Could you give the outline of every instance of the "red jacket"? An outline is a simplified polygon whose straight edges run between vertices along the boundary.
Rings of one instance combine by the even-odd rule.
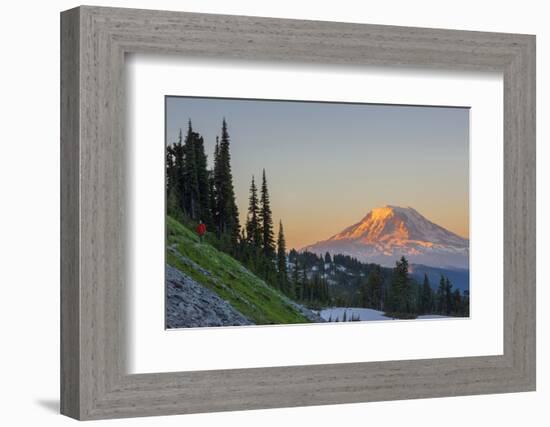
[[[203,223],[198,224],[198,225],[196,230],[199,236],[202,236],[206,231],[206,225]]]

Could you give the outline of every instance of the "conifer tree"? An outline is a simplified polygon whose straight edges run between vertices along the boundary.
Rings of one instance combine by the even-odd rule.
[[[300,292],[299,296],[300,300],[304,300],[308,298],[309,294],[309,286],[306,268],[306,264],[304,263],[303,263],[301,272],[300,283]]]
[[[277,262],[278,272],[279,288],[289,295],[288,278],[287,266],[286,251],[286,244],[284,234],[282,221],[280,221],[279,226],[279,230],[277,242]]]
[[[319,298],[320,279],[318,274],[314,274],[312,280],[310,284],[310,288],[308,298],[310,302],[320,299]]]
[[[255,184],[254,176],[252,176],[251,187],[250,185],[249,203],[248,214],[246,226],[246,232],[247,242],[251,245],[255,252],[258,252],[262,246],[262,236],[260,224],[259,211],[259,203],[256,185]]]
[[[183,204],[185,213],[192,219],[198,219],[200,206],[199,197],[198,170],[197,172],[196,150],[195,146],[196,142],[196,135],[193,131],[191,122],[189,119],[188,126],[188,130],[183,147],[184,158],[183,175]]]
[[[219,237],[226,232],[226,220],[225,185],[224,167],[221,155],[220,145],[218,136],[216,136],[216,143],[214,155],[214,165],[213,174],[215,201],[215,211],[214,218],[218,236]]]
[[[389,296],[388,307],[389,311],[399,314],[407,314],[411,313],[410,290],[410,286],[411,286],[408,274],[408,262],[403,255],[400,260],[396,262],[396,266],[393,270],[391,286],[389,292]]]
[[[216,227],[216,193],[215,189],[214,170],[212,169],[207,171],[208,183],[208,194],[209,206],[210,214],[209,214],[211,222],[211,230],[215,231]]]
[[[302,294],[302,288],[300,282],[299,270],[299,266],[297,257],[296,257],[294,262],[294,266],[292,270],[292,279],[291,281],[295,298],[300,299]]]
[[[438,308],[438,312],[444,315],[447,311],[446,298],[446,288],[445,279],[443,275],[441,275],[439,285],[437,292]]]
[[[166,161],[165,165],[166,169],[166,192],[167,198],[171,194],[173,194],[175,183],[175,172],[174,157],[174,153],[172,145],[167,145],[165,154],[166,156]]]
[[[214,179],[216,206],[216,216],[215,220],[217,229],[219,235],[224,234],[229,237],[230,247],[233,251],[237,246],[240,228],[238,218],[238,211],[236,203],[231,169],[230,146],[230,139],[225,119],[223,119],[221,140],[217,144],[217,153],[215,153]]]
[[[362,296],[361,294],[363,305],[365,307],[369,307],[378,309],[380,306],[381,295],[382,289],[383,279],[380,267],[381,266],[377,265],[372,268],[362,289]]]
[[[211,214],[215,230],[219,239],[221,232],[219,225],[220,223],[219,200],[219,196],[218,192],[221,187],[220,181],[221,177],[219,155],[219,138],[220,137],[216,136],[216,141],[214,150],[213,161],[213,167],[210,174],[210,196]]]
[[[324,302],[328,304],[331,300],[331,298],[328,281],[325,277],[324,281]]]
[[[166,146],[166,207],[168,215],[177,216],[179,209],[179,203],[177,191],[177,186],[175,160],[175,155],[174,148],[172,144]]]
[[[432,291],[427,274],[425,273],[421,292],[420,311],[422,313],[428,313],[432,311]]]
[[[447,314],[447,315],[451,313],[453,309],[453,306],[452,285],[448,278],[449,277],[446,277],[445,282],[445,300],[446,310],[445,314]]]
[[[211,212],[210,185],[209,172],[207,168],[207,157],[205,153],[203,137],[197,133],[193,133],[195,154],[196,169],[197,177],[198,199],[198,214],[196,219],[201,220],[206,224],[208,228],[213,227],[213,222]]]
[[[297,260],[298,256],[298,254],[297,252],[294,248],[290,250],[288,256],[289,262],[293,263]]]
[[[462,298],[462,302],[463,310],[462,314],[465,316],[469,316],[469,311],[470,313],[469,307],[470,303],[469,298],[469,291],[467,290],[465,290],[463,295]]]
[[[172,183],[170,185],[170,189],[171,195],[168,196],[172,198],[172,207],[176,207],[179,212],[184,212],[184,154],[182,129],[179,130],[178,140],[169,147],[169,154],[171,157],[173,164],[171,174]],[[174,211],[172,214],[176,214]]]
[[[270,201],[265,169],[262,171],[262,181],[260,201],[260,217],[262,236],[262,247],[264,255],[269,259],[271,259],[275,252],[275,248],[272,213],[270,205]]]

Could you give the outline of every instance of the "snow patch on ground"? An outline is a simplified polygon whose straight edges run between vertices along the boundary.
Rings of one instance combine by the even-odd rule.
[[[354,308],[336,307],[325,309],[320,312],[321,317],[327,321],[343,321],[345,312],[347,322],[353,319],[358,317],[360,321],[391,320],[391,318],[384,316],[383,312],[377,310],[365,308]]]
[[[419,319],[443,319],[450,318],[447,316],[433,314],[429,315],[421,315],[416,318]]]
[[[352,319],[359,319],[359,321],[397,320],[396,319],[385,316],[382,311],[366,308],[357,308],[335,307],[320,310],[320,316],[326,321],[336,322],[337,321],[342,322],[344,318],[344,312],[346,317],[346,321],[352,321]],[[438,315],[422,315],[417,317],[417,319],[444,319],[449,317]]]

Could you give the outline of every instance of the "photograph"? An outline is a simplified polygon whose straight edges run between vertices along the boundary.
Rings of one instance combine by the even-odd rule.
[[[470,108],[463,106],[444,106],[200,97],[165,95],[165,329],[213,327],[468,318],[470,314],[470,190]]]

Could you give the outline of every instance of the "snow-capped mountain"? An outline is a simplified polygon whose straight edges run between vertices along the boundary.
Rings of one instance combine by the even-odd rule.
[[[435,267],[445,267],[468,268],[469,264],[469,240],[459,236],[432,222],[427,219],[414,209],[387,205],[370,211],[362,220],[328,239],[303,248],[305,250],[319,254],[329,253],[349,255],[362,261],[376,263],[386,266],[394,266],[397,259],[404,255],[411,264],[422,264]]]

